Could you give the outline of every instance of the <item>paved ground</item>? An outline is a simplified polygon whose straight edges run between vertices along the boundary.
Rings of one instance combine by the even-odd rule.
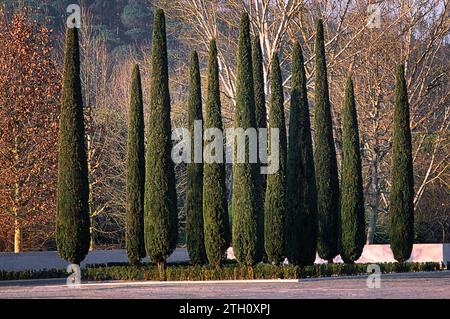
[[[153,283],[148,282],[84,284],[79,288],[67,288],[61,280],[16,282],[0,282],[0,298],[132,298],[185,299],[222,298],[245,299],[249,298],[264,299],[334,298],[393,298],[397,299],[414,298],[443,298],[450,299],[450,271],[443,272],[385,275],[381,276],[381,288],[368,290],[365,276],[358,277],[313,279],[302,280],[298,282],[294,281],[239,283]]]

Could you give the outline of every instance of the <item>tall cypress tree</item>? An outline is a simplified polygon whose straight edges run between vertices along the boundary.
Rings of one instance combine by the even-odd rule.
[[[414,238],[414,206],[413,202],[414,194],[414,185],[412,155],[412,149],[409,108],[407,90],[403,65],[397,67],[395,100],[394,109],[394,127],[392,169],[392,183],[390,197],[390,245],[396,260],[400,262],[404,262],[409,259],[412,251]]]
[[[269,129],[279,129],[279,150],[271,149],[272,145],[269,145],[270,153],[279,152],[279,170],[275,173],[267,176],[267,182],[265,198],[265,241],[265,249],[269,262],[273,263],[277,263],[281,262],[284,255],[285,234],[285,230],[284,226],[286,209],[286,171],[287,149],[287,143],[284,108],[284,99],[282,77],[278,56],[276,52],[272,58],[272,63],[270,86],[271,91],[269,115]]]
[[[289,137],[287,161],[287,197],[286,228],[286,253],[291,263],[303,265],[313,265],[316,258],[317,244],[317,199],[314,162],[309,109],[307,94],[307,82],[302,51],[299,43],[295,42],[292,57],[292,86],[289,125]]]
[[[204,226],[202,204],[203,180],[203,163],[194,163],[194,143],[192,143],[191,152],[191,162],[187,166],[187,184],[185,208],[186,214],[186,235],[187,247],[191,263],[196,264],[204,264],[207,260],[204,241]],[[194,128],[195,121],[203,121],[202,108],[201,85],[201,80],[199,66],[198,54],[195,50],[191,55],[190,60],[190,79],[189,88],[188,111],[188,125],[190,132],[192,141],[195,141]]]
[[[143,98],[140,70],[138,65],[135,65],[132,72],[131,97],[129,114],[128,135],[126,167],[126,248],[129,261],[133,264],[139,264],[141,259],[145,257],[144,226],[144,200],[145,178],[145,162],[144,129]]]
[[[255,36],[252,47],[253,77],[255,102],[255,111],[256,125],[258,130],[267,128],[267,114],[266,110],[265,87],[263,64],[263,59],[260,41],[258,36]],[[266,175],[262,174],[259,174],[260,178],[260,189],[259,193],[262,198],[261,201],[261,209],[259,210],[258,221],[258,236],[259,240],[257,260],[262,260],[264,253],[264,211],[263,207],[266,184]]]
[[[255,105],[255,115],[257,128],[267,128],[267,116],[266,107],[265,90],[265,86],[263,66],[263,58],[261,46],[260,41],[258,36],[255,36],[253,42],[252,51],[253,74]]]
[[[170,102],[168,75],[167,46],[166,39],[165,18],[163,10],[159,9],[155,12],[153,31],[151,87],[147,140],[145,188],[144,211],[144,227],[146,250],[151,260],[157,263],[161,272],[165,266],[166,258],[173,252],[176,247],[178,232],[177,204],[174,168],[171,153],[172,144],[171,137]]]
[[[357,116],[353,84],[351,78],[349,78],[346,85],[343,112],[343,149],[342,172],[341,197],[341,209],[340,207],[342,228],[341,235],[341,247],[340,251],[342,259],[346,263],[352,263],[358,259],[361,255],[365,244],[365,218],[361,161]]]
[[[238,262],[248,265],[253,265],[260,259],[258,223],[260,210],[262,205],[259,197],[260,185],[259,167],[258,163],[250,163],[250,158],[249,153],[250,147],[249,140],[246,136],[246,150],[245,163],[238,163],[237,158],[237,143],[235,143],[233,173],[233,191],[232,200],[233,222],[233,245],[234,253]],[[240,128],[244,130],[251,128],[256,128],[255,103],[253,81],[252,53],[250,31],[249,18],[247,14],[243,14],[241,21],[239,39],[236,92],[236,107],[234,123],[235,128]]]
[[[88,202],[89,192],[87,159],[85,145],[85,134],[83,108],[80,74],[80,54],[78,32],[77,28],[67,28],[66,46],[60,121],[57,196],[57,211],[56,234],[57,246],[59,254],[62,258],[74,264],[80,264],[87,254],[89,249],[90,239],[89,232],[90,224]]]
[[[331,108],[329,97],[324,39],[324,34],[322,20],[318,20],[315,43],[315,148],[315,154],[316,181],[318,200],[318,218],[319,222],[318,235],[318,252],[321,258],[331,261],[338,254],[339,238],[339,208],[340,204],[339,199],[339,184],[335,145],[333,135]]]
[[[203,205],[204,227],[205,244],[206,252],[210,264],[215,265],[220,265],[225,258],[226,251],[229,247],[230,241],[230,231],[227,204],[225,166],[225,156],[220,163],[204,163],[203,184]],[[209,51],[208,82],[205,120],[205,131],[209,128],[216,128],[223,131],[219,84],[219,70],[217,56],[217,49],[215,40],[211,40]]]

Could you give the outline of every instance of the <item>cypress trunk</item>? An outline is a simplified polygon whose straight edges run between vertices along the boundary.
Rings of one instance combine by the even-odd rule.
[[[276,264],[280,263],[284,255],[285,234],[285,230],[284,226],[286,209],[286,179],[287,141],[285,123],[283,86],[281,71],[278,56],[276,53],[272,59],[272,64],[270,86],[271,91],[269,115],[269,122],[270,136],[272,133],[272,129],[279,129],[279,149],[272,149],[272,145],[269,145],[271,155],[278,152],[279,158],[279,170],[275,173],[267,176],[267,182],[265,198],[265,249],[267,256],[269,262]]]
[[[408,98],[403,64],[397,67],[395,100],[394,105],[394,127],[392,165],[392,183],[390,195],[390,245],[395,259],[400,262],[404,262],[408,260],[412,251],[414,239],[414,186],[410,121]]]
[[[145,179],[145,162],[144,129],[143,98],[140,70],[138,65],[135,65],[132,73],[131,96],[129,115],[127,152],[126,165],[126,231],[126,248],[129,261],[133,264],[138,265],[141,259],[145,257],[144,226],[144,201]]]
[[[341,257],[345,263],[354,263],[362,254],[365,243],[366,236],[365,231],[365,218],[363,188],[361,160],[357,116],[353,84],[352,80],[348,78],[345,91],[345,98],[343,110],[343,150],[342,173],[341,198],[341,221],[342,225],[341,238]]]
[[[191,263],[200,265],[205,264],[207,260],[204,239],[204,227],[202,203],[203,181],[203,163],[195,163],[194,152],[194,143],[192,143],[191,150],[191,162],[187,164],[187,184],[185,208],[186,214],[186,235],[187,247]],[[191,55],[190,70],[189,96],[188,103],[188,126],[191,136],[192,141],[195,141],[194,128],[195,121],[203,121],[202,108],[201,85],[201,80],[199,66],[198,53],[194,51]],[[203,131],[201,136],[203,139]]]
[[[325,51],[323,25],[320,19],[317,26],[315,45],[315,149],[314,157],[315,161],[318,208],[318,252],[321,258],[327,260],[331,260],[338,254],[339,240],[339,208],[340,204],[339,199],[339,185],[336,154],[333,133],[331,107],[329,97]]]
[[[261,259],[260,242],[258,227],[260,219],[261,204],[259,167],[258,163],[250,163],[250,143],[257,143],[257,139],[250,142],[250,138],[247,134],[245,137],[245,160],[242,164],[238,162],[238,151],[237,138],[235,138],[234,149],[233,178],[232,210],[233,212],[233,247],[236,260],[241,263],[251,266]],[[240,25],[239,44],[237,60],[236,107],[234,122],[234,127],[244,130],[251,129],[256,130],[255,103],[253,81],[253,70],[249,18],[247,14],[243,14]],[[257,145],[252,145],[253,149],[257,149]]]
[[[171,136],[170,103],[165,19],[163,10],[158,9],[155,14],[153,31],[151,85],[147,140],[145,188],[144,209],[144,232],[147,253],[151,260],[158,263],[160,269],[164,269],[165,261],[176,248],[178,233],[178,227],[177,204],[174,166],[171,156],[172,143]]]
[[[226,182],[225,169],[225,159],[222,141],[217,141],[222,149],[222,160],[214,163],[204,163],[203,184],[203,206],[204,226],[205,246],[207,257],[211,265],[220,265],[224,260],[226,256],[226,251],[229,247],[230,243],[230,231],[227,206]],[[208,74],[208,82],[206,108],[204,129],[213,128],[223,131],[220,96],[219,81],[219,70],[217,56],[217,49],[215,39],[210,42]],[[205,140],[205,147],[207,143]]]
[[[88,201],[89,195],[87,158],[85,144],[85,132],[80,75],[80,54],[78,32],[76,28],[67,28],[65,60],[60,121],[57,196],[57,213],[56,234],[57,246],[59,254],[62,258],[74,264],[79,264],[84,259],[88,252],[90,239],[89,231],[90,225]]]
[[[299,42],[294,45],[292,57],[292,86],[289,125],[289,137],[287,161],[287,197],[286,228],[286,253],[291,263],[302,265],[313,265],[316,259],[317,243],[317,198],[311,129],[309,107],[307,95],[307,82],[302,52]]]

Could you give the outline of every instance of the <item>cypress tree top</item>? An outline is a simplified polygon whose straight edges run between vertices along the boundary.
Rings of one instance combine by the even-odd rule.
[[[265,84],[264,79],[263,63],[263,59],[260,41],[259,37],[255,35],[252,48],[253,52],[252,54],[253,70],[254,87],[255,105],[255,112],[256,122],[257,128],[267,128],[267,116],[266,107],[265,92],[264,88]]]
[[[90,241],[89,231],[90,225],[88,202],[89,194],[87,158],[85,147],[85,134],[82,95],[80,76],[80,54],[78,32],[76,28],[67,28],[65,59],[60,120],[58,171],[57,194],[57,211],[56,238],[59,255],[64,259],[78,265],[88,253]]]

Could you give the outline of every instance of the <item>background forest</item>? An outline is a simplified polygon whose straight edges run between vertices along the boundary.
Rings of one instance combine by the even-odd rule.
[[[91,249],[124,247],[125,193],[125,155],[131,72],[133,64],[139,63],[142,70],[145,106],[149,89],[151,29],[154,7],[161,6],[167,14],[169,61],[173,127],[182,126],[187,120],[188,59],[191,49],[199,50],[202,78],[205,83],[208,42],[217,37],[224,124],[227,128],[233,124],[235,95],[237,34],[240,15],[244,11],[249,12],[252,34],[260,38],[263,50],[265,87],[269,92],[270,57],[279,50],[285,91],[290,90],[290,79],[292,43],[297,39],[302,45],[310,95],[314,93],[314,27],[318,18],[323,18],[337,156],[340,165],[342,149],[341,115],[345,81],[349,71],[353,73],[361,136],[365,201],[368,230],[368,243],[384,243],[388,241],[387,218],[389,204],[393,101],[395,78],[394,66],[400,61],[405,64],[411,114],[416,194],[414,198],[416,242],[450,242],[449,172],[450,74],[449,0],[386,0],[381,2],[381,20],[378,26],[367,26],[367,6],[373,1],[329,0],[217,0],[213,1],[193,0],[1,0],[0,8],[0,251],[19,251],[54,249],[56,171],[58,116],[67,5],[78,2],[82,7],[81,40],[83,94],[86,119],[90,192]],[[179,213],[181,230],[180,244],[183,244],[185,167],[176,166]],[[14,20],[14,14],[27,10],[26,18]],[[314,118],[314,102],[310,99],[311,114]],[[232,179],[230,167],[228,171],[228,187]],[[286,111],[289,102],[286,94]]]

